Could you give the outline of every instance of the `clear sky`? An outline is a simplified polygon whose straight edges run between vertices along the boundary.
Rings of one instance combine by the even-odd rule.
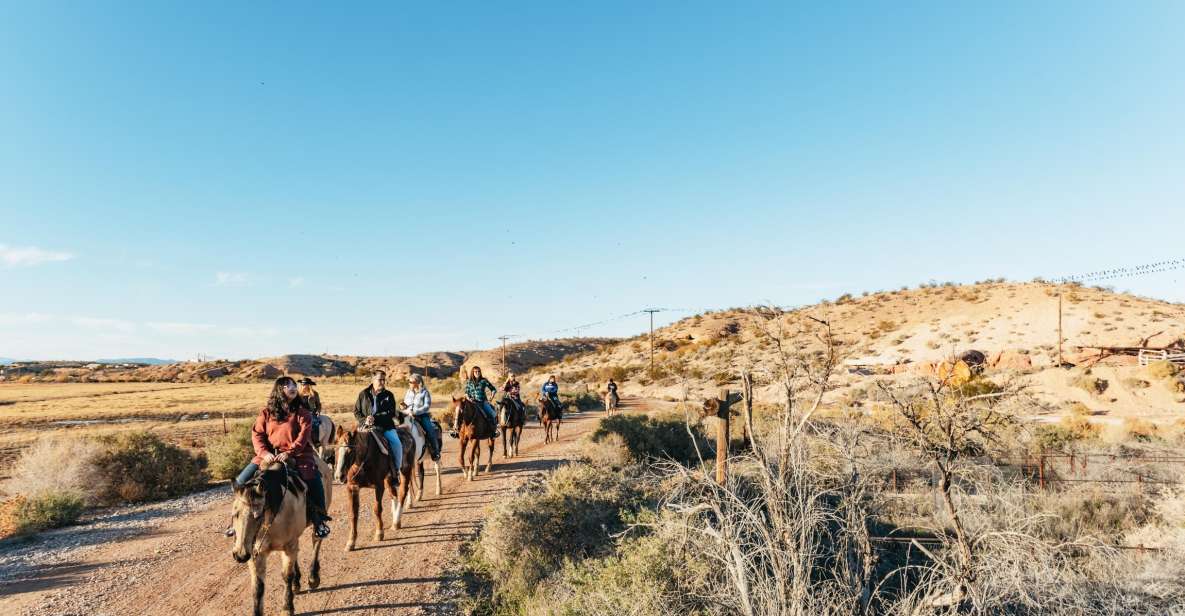
[[[708,2],[463,3],[334,7],[306,2],[25,2],[5,5],[0,27],[0,356],[23,358],[254,356],[284,353],[390,354],[496,345],[499,333],[551,338],[563,329],[652,306],[698,308],[766,303],[791,304],[930,281],[1049,277],[1185,256],[1185,35],[1185,2],[859,2],[840,7]],[[1113,282],[1120,289],[1185,302],[1185,270]],[[635,334],[647,326],[645,314],[587,329],[587,335]]]

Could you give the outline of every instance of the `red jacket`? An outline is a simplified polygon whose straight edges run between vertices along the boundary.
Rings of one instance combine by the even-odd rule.
[[[261,464],[263,454],[271,453],[276,454],[286,452],[304,479],[311,479],[317,471],[311,435],[312,427],[312,417],[308,411],[302,407],[295,413],[290,413],[284,421],[278,421],[271,416],[266,407],[261,411],[252,429],[252,441],[256,455],[252,461],[256,464]]]

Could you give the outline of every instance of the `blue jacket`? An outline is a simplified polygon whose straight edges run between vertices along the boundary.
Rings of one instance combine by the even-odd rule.
[[[543,393],[553,398],[557,396],[559,390],[558,383],[545,382],[541,388]]]

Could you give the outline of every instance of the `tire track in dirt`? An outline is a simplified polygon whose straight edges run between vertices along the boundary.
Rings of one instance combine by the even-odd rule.
[[[462,543],[476,535],[485,508],[531,476],[549,470],[571,458],[581,437],[595,426],[603,412],[578,414],[564,421],[559,444],[542,445],[543,431],[535,424],[525,429],[521,456],[511,459],[502,458],[500,440],[495,453],[494,472],[467,483],[457,470],[457,441],[445,438],[442,496],[434,496],[433,478],[428,470],[424,500],[404,514],[402,530],[390,527],[390,499],[385,504],[386,540],[374,542],[373,491],[362,490],[357,551],[345,552],[347,525],[345,486],[336,486],[331,510],[333,534],[322,545],[322,588],[298,594],[295,603],[297,614],[395,614],[448,611],[447,599],[435,595]],[[148,615],[163,614],[208,615],[241,614],[251,611],[247,565],[235,563],[230,554],[230,540],[220,534],[228,522],[230,495],[225,496],[204,509],[169,521],[152,531],[93,552],[78,561],[49,568],[17,586],[0,587],[0,612],[40,616],[50,614]],[[265,613],[281,614],[283,592],[277,555],[269,560]],[[307,582],[311,551],[308,533],[302,538],[300,565]],[[646,410],[650,401],[626,400],[625,410]]]

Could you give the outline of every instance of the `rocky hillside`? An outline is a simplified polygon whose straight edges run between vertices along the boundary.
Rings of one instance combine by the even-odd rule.
[[[655,373],[648,373],[649,344],[646,336],[629,339],[537,369],[530,376],[532,382],[540,380],[545,372],[558,372],[569,382],[603,383],[608,376],[627,381],[625,392],[679,398],[686,384],[694,397],[736,382],[740,370],[773,365],[777,347],[768,333],[783,332],[791,347],[818,347],[817,326],[800,333],[796,329],[806,316],[829,323],[845,362],[840,388],[857,385],[871,375],[933,374],[937,363],[973,350],[983,354],[987,370],[1029,374],[1048,388],[1063,382],[1065,377],[1038,374],[1046,370],[1057,371],[1058,294],[1062,300],[1063,361],[1068,365],[1120,368],[1136,364],[1135,356],[1102,356],[1097,347],[1185,345],[1185,305],[1132,296],[1105,289],[1068,285],[994,282],[960,286],[935,286],[841,298],[789,312],[739,309],[709,313],[687,318],[655,332]],[[1139,394],[1160,412],[1182,411],[1169,388],[1156,387]],[[1084,400],[1088,406],[1109,404],[1111,395]],[[1140,378],[1134,375],[1115,375],[1118,380]],[[1060,392],[1062,401],[1080,396]],[[765,396],[777,397],[776,388],[771,386]]]
[[[442,379],[454,375],[465,365],[481,365],[493,374],[501,371],[501,349],[495,351],[433,352],[410,356],[394,356],[284,355],[278,357],[236,361],[220,360],[197,362],[181,362],[163,365],[147,365],[128,363],[115,365],[75,362],[21,362],[0,367],[0,381],[45,382],[240,382],[273,379],[283,374],[308,376],[316,378],[361,376],[371,374],[378,369],[383,369],[396,378],[414,372]],[[560,360],[571,354],[593,351],[609,343],[609,339],[574,338],[518,343],[509,348],[508,360],[513,370],[524,371],[532,367]]]

